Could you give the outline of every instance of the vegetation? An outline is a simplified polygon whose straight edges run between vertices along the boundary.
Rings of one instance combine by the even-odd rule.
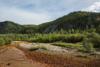
[[[39,47],[34,47],[28,50],[33,51],[40,49],[47,50],[49,49],[44,46],[37,46]]]
[[[4,46],[5,45],[13,43],[11,42],[13,41],[9,38],[5,38],[7,39],[0,38],[0,46]]]
[[[89,58],[89,56],[80,54],[81,55],[76,56],[78,57],[87,58]]]
[[[83,43],[84,51],[87,52],[94,52],[93,45],[89,40],[88,38],[84,38]]]
[[[39,31],[42,32],[49,32],[60,31],[62,29],[69,32],[78,31],[76,32],[87,31],[91,32],[95,31],[99,33],[100,33],[99,31],[100,25],[99,21],[100,23],[100,13],[86,12],[79,11],[77,12],[73,12],[69,14],[55,20],[47,23],[40,24],[39,27]]]
[[[34,37],[32,41],[35,42],[49,43],[56,42],[60,41],[70,43],[74,43],[81,42],[83,39],[84,35],[82,34],[62,34],[54,32],[55,33],[45,34],[37,34],[35,38]],[[37,35],[38,35],[38,36],[37,37]]]
[[[18,33],[24,28],[22,26],[13,22],[9,21],[3,21],[5,22],[0,22],[0,34],[4,34],[13,33]]]
[[[5,40],[5,44],[11,44],[12,42],[13,41],[9,38],[5,38],[7,39],[3,39]]]
[[[0,39],[0,46],[1,46],[5,45],[5,41],[1,38]]]
[[[45,33],[56,32],[54,31],[58,32],[62,30],[67,31],[67,33],[77,33],[81,32],[80,33],[85,31],[86,32],[95,32],[100,33],[100,13],[91,12],[77,11],[78,12],[73,12],[69,14],[55,20],[50,22],[45,23],[38,25],[23,25],[17,24],[11,21],[8,21],[0,22],[0,34],[6,34],[11,33],[9,34],[14,33],[15,35],[15,33],[19,34],[18,33],[24,34],[37,33]]]
[[[49,49],[44,46],[39,46],[40,49],[48,50]]]
[[[83,46],[79,43],[69,43],[59,42],[55,42],[51,44],[53,44],[53,45],[65,47],[69,48],[70,47],[79,47]]]
[[[99,42],[100,38],[100,13],[88,12],[76,11],[78,12],[73,12],[69,14],[55,20],[47,23],[45,23],[38,25],[22,25],[9,21],[0,22],[0,43],[1,47],[3,45],[9,44],[13,41],[29,41],[39,43],[52,43],[54,45],[65,47],[78,47],[79,50],[86,52],[94,52],[94,48],[100,48],[100,40]],[[46,49],[45,47],[41,47],[41,48]],[[34,48],[32,50],[36,49],[38,48]]]
[[[67,33],[63,32],[63,33],[54,32],[52,33],[44,34],[46,33],[42,34],[38,33],[30,34],[2,34],[0,35],[1,41],[0,39],[1,42],[4,42],[2,40],[4,40],[5,45],[6,44],[9,44],[13,41],[29,41],[39,43],[50,43],[54,45],[65,47],[70,48],[68,47],[73,47],[78,48],[79,51],[90,52],[94,52],[95,51],[94,48],[97,47],[95,48],[100,48],[100,44],[99,46],[100,42],[99,41],[100,35],[99,34],[92,32],[94,33],[70,33],[70,34],[66,32]],[[45,49],[44,46],[43,48]],[[33,48],[36,49],[38,48]]]

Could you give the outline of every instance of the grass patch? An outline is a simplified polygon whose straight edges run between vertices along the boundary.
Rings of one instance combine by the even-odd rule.
[[[89,56],[80,54],[81,55],[76,56],[78,57],[87,58],[89,59],[90,57]]]
[[[31,51],[35,51],[39,49],[47,50],[49,49],[44,46],[37,46],[39,47],[34,47],[28,50]]]
[[[100,55],[100,53],[97,54]]]
[[[79,43],[66,43],[59,41],[61,42],[57,42],[51,43],[54,45],[64,47],[68,48],[71,47],[79,47],[83,46]]]
[[[40,49],[48,50],[49,49],[44,46],[39,46]]]

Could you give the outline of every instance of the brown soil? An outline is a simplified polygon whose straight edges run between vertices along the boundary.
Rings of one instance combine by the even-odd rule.
[[[50,52],[36,51],[31,52],[26,50],[23,50],[26,55],[28,58],[34,60],[32,61],[36,61],[42,63],[47,64],[51,67],[100,67],[100,58],[96,58],[92,57],[90,59],[77,57],[75,56],[67,55],[63,54],[59,54]]]
[[[57,52],[54,52],[42,50],[41,49],[36,51],[30,51],[14,46],[10,46],[12,45],[8,46],[7,46],[0,49],[0,67],[100,67],[100,56],[99,58],[97,57],[90,57],[90,59],[86,58],[77,57],[76,55],[69,55]]]
[[[1,49],[0,50],[0,67],[45,67],[48,65],[40,63],[35,61],[31,61],[33,60],[27,58],[23,52],[24,51],[22,51],[15,47],[11,46],[7,47],[5,47]]]

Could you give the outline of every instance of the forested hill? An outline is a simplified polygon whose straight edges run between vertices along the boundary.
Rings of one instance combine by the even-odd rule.
[[[41,30],[42,33],[42,31],[47,32],[52,32],[56,30],[58,31],[62,29],[67,31],[72,29],[77,30],[86,30],[88,28],[93,28],[93,27],[97,29],[99,27],[100,23],[100,13],[86,12],[79,11],[77,12],[73,12],[69,14],[55,20],[51,22],[45,23],[39,25],[39,29]]]
[[[5,22],[0,22],[0,34],[15,33],[19,33],[22,29],[23,27],[20,25],[16,23],[9,21],[3,21]]]
[[[32,33],[37,32],[37,28],[35,27],[38,25],[21,25],[11,21],[3,21],[5,22],[0,22],[0,34],[4,34],[13,33]]]
[[[45,23],[38,25],[20,25],[13,22],[9,21],[0,22],[0,33],[28,33],[43,32],[41,33],[45,32],[49,32],[60,31],[62,29],[66,31],[73,30],[71,29],[76,30],[82,30],[80,31],[93,28],[94,29],[98,31],[100,28],[100,13],[88,12],[76,11],[78,12],[73,12],[69,14],[55,20],[50,22]]]

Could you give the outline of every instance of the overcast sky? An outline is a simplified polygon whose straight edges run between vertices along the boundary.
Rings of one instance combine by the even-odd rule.
[[[0,0],[0,21],[6,21],[6,20],[15,22],[21,24],[40,24],[42,23],[51,21],[60,17],[64,15],[66,15],[71,12],[76,11],[81,11],[79,10],[85,11],[100,12],[100,0]]]

